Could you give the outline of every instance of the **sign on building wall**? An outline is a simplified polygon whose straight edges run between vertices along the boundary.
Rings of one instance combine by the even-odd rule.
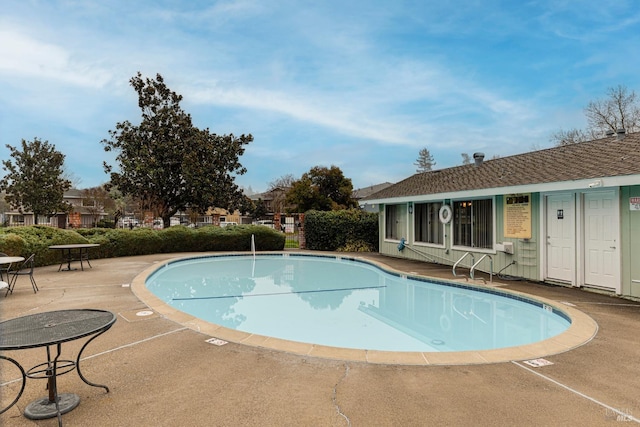
[[[640,211],[640,197],[630,197],[629,200],[630,206],[630,210],[633,211]]]
[[[531,230],[531,194],[512,194],[504,196],[504,237],[509,238],[529,239],[532,237]]]

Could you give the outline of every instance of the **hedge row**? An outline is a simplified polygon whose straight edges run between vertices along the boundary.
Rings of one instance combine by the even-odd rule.
[[[251,236],[254,236],[256,251],[283,250],[285,242],[285,235],[267,227],[254,225],[240,225],[224,227],[207,226],[195,229],[182,226],[176,226],[161,230],[141,228],[132,230],[99,228],[89,229],[65,230],[47,226],[37,226],[0,228],[0,251],[8,255],[27,257],[34,253],[37,266],[57,264],[60,260],[60,253],[47,248],[52,245],[83,243],[98,243],[99,247],[91,250],[91,258],[106,258],[159,253],[224,251],[251,251]]]
[[[306,245],[307,249],[316,250],[362,252],[373,252],[378,251],[378,214],[355,210],[327,211],[308,211],[305,215],[304,224]]]

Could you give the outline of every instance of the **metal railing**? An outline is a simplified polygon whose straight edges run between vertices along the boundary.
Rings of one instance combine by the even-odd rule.
[[[490,254],[483,254],[477,262],[475,260],[474,253],[469,252],[465,252],[460,259],[459,258],[453,266],[452,270],[453,276],[458,276],[456,273],[456,269],[461,262],[468,256],[471,255],[472,264],[469,273],[469,277],[475,281],[474,274],[476,268],[484,259],[488,257],[490,261],[490,267],[489,272],[490,278],[490,282],[492,282],[493,274],[493,260]]]
[[[454,264],[452,270],[453,275],[457,277],[456,270],[456,269],[463,259],[470,255],[471,255],[472,261],[472,265],[474,265],[475,261],[474,255],[470,252],[465,252],[462,256],[462,257],[457,260]]]
[[[493,260],[490,254],[484,254],[477,262],[473,264],[470,270],[469,274],[471,279],[474,280],[474,271],[477,266],[481,263],[484,258],[488,257],[490,261],[490,267],[489,271],[490,277],[490,281],[492,284],[493,270]]]

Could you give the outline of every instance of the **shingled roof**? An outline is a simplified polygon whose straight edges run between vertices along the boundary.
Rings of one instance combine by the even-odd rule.
[[[352,192],[352,197],[357,200],[365,198],[372,194],[373,194],[393,185],[392,183],[388,182],[378,184],[367,187],[357,189]]]
[[[640,132],[620,136],[616,135],[591,141],[573,144],[484,161],[481,165],[470,164],[417,174],[369,196],[363,200],[377,200],[413,196],[528,185],[640,174]]]

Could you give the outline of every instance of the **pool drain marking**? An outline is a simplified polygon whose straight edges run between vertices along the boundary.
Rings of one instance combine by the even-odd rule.
[[[553,365],[553,363],[545,359],[541,358],[538,359],[526,360],[525,359],[524,363],[535,368],[544,366]]]
[[[140,316],[141,317],[145,316],[149,316],[155,313],[153,311],[145,310],[144,311],[140,311],[136,313],[136,316]]]
[[[217,346],[221,346],[227,344],[228,344],[228,342],[221,339],[215,338],[211,338],[207,340],[205,340],[205,342],[216,345]]]
[[[340,288],[332,289],[312,290],[302,291],[280,292],[256,294],[236,295],[209,296],[203,297],[177,298],[172,298],[172,301],[178,301],[201,300],[214,299],[237,298],[241,298],[265,296],[274,296],[281,295],[300,294],[345,291],[375,289],[384,288],[388,287],[385,284],[380,286],[360,287]]]

